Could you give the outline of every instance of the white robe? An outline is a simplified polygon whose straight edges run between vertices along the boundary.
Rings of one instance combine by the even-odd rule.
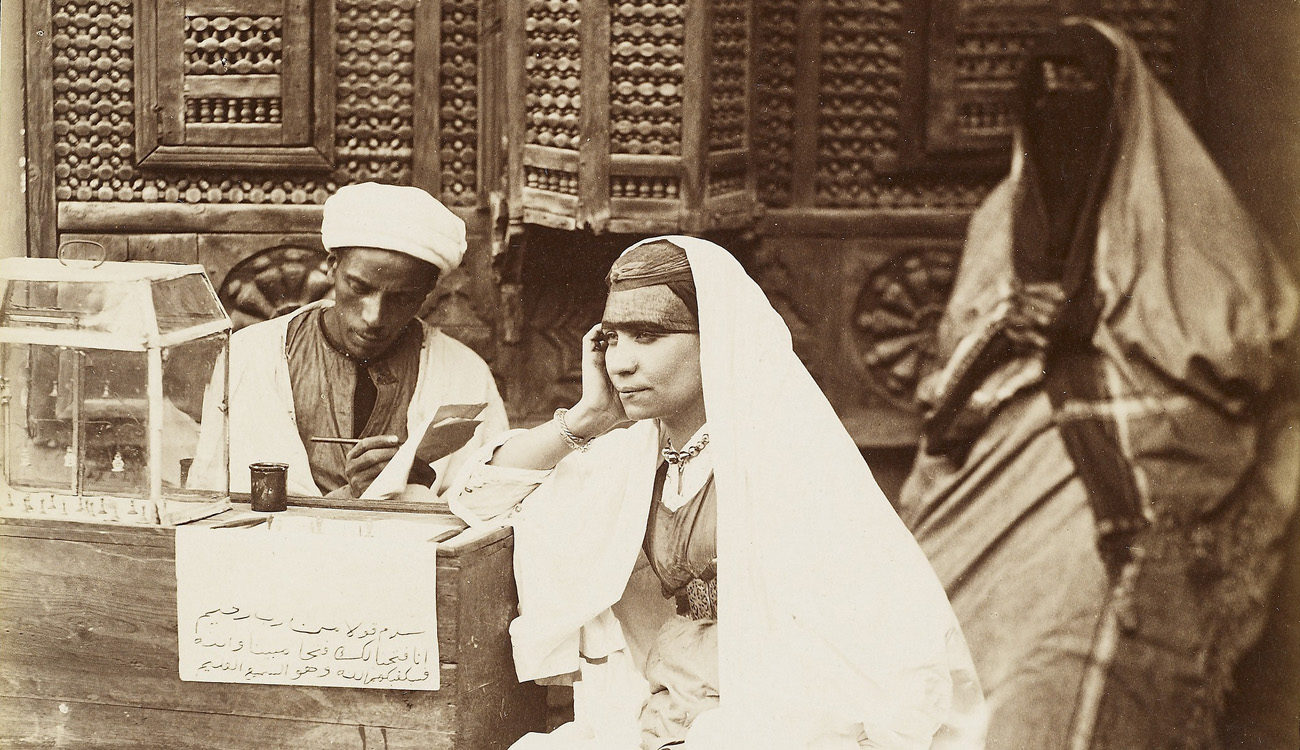
[[[671,236],[687,252],[698,294],[702,377],[718,506],[718,623],[720,708],[699,715],[687,735],[688,750],[752,749],[981,748],[986,711],[965,640],[934,572],[878,487],[855,444],[791,348],[789,331],[759,289],[726,250],[702,240]],[[530,735],[515,748],[552,747],[618,750],[639,746],[637,717],[648,688],[636,666],[632,606],[645,599],[634,570],[645,531],[659,440],[653,423],[639,423],[595,439],[589,452],[571,454],[529,495],[513,518],[520,615],[510,627],[517,676],[524,681],[581,672],[575,688],[575,722],[546,737]],[[450,507],[474,524],[498,512],[539,476],[535,473],[484,466],[467,469],[448,495]],[[475,459],[490,459],[490,444]]]
[[[334,304],[323,300],[279,317],[244,328],[232,335],[229,384],[229,487],[232,492],[249,492],[250,479],[249,464],[256,462],[280,462],[289,464],[287,487],[289,495],[319,496],[323,494],[312,478],[308,457],[297,428],[286,345],[289,321],[310,308]],[[487,403],[474,436],[464,447],[432,464],[438,478],[430,489],[437,494],[446,489],[468,454],[508,428],[506,413],[488,365],[469,348],[421,321],[424,333],[418,378],[407,412],[408,439],[363,495],[363,500],[390,497],[403,493],[420,437],[440,405],[455,403]],[[190,487],[215,488],[221,487],[221,447],[219,430],[203,429],[188,483]],[[203,420],[204,427],[220,422],[218,400],[205,396]],[[427,497],[429,493],[412,490],[415,495]]]

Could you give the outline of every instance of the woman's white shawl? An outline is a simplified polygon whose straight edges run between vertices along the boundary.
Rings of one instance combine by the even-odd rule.
[[[737,261],[719,246],[693,237],[668,237],[687,251],[698,294],[703,385],[718,501],[719,651],[721,709],[698,720],[689,748],[857,748],[860,734],[869,748],[982,747],[985,713],[982,696],[961,630],[931,567],[875,482],[856,445],[792,349],[788,327]],[[652,423],[640,423],[595,440],[589,453],[572,455],[527,499],[515,522],[515,563],[521,614],[510,626],[518,676],[523,681],[570,673],[604,659],[626,661],[624,633],[610,608],[623,597],[644,534],[658,452],[658,433]],[[632,700],[603,720],[624,723],[612,735],[634,739],[638,702]]]

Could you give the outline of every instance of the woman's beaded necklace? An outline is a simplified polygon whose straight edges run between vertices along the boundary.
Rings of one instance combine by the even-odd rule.
[[[709,435],[705,433],[696,441],[688,444],[680,450],[674,450],[670,439],[666,438],[667,447],[662,449],[662,454],[666,462],[671,466],[675,465],[677,469],[677,494],[681,494],[683,476],[686,463],[699,455],[709,442]]]

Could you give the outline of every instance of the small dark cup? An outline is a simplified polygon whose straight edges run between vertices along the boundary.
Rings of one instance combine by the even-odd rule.
[[[250,465],[250,501],[252,510],[262,512],[275,512],[287,510],[287,475],[288,465],[283,463],[257,462]]]

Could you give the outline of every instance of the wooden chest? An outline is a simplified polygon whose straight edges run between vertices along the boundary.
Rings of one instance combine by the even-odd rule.
[[[525,732],[544,729],[547,702],[541,687],[516,682],[506,631],[517,605],[512,570],[513,539],[508,529],[462,534],[440,545],[436,575],[442,689],[437,692],[182,682],[178,676],[174,529],[125,527],[40,519],[0,520],[0,746],[94,748],[325,748],[486,750],[506,747]]]

